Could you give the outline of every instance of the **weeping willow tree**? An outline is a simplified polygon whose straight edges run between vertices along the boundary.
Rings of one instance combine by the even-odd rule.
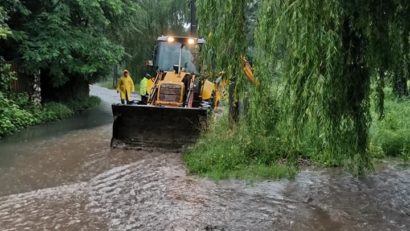
[[[328,166],[349,165],[359,174],[372,167],[369,151],[370,103],[371,85],[375,84],[378,97],[376,104],[381,120],[384,113],[384,87],[386,83],[403,86],[409,69],[409,13],[410,2],[403,0],[351,0],[347,1],[331,0],[262,0],[258,4],[259,8],[254,37],[254,55],[255,73],[260,84],[259,88],[250,88],[251,103],[250,110],[244,115],[241,126],[246,127],[245,132],[251,135],[251,141],[241,143],[241,151],[247,155],[251,147],[254,159],[263,152],[270,158],[284,158],[305,157],[317,160]],[[246,25],[246,8],[252,1],[205,1],[198,1],[199,13],[199,26],[203,35],[207,35],[206,60],[214,63],[219,70],[228,70],[229,76],[238,76],[241,69],[238,65],[237,57],[244,52],[249,45],[244,37]],[[269,148],[260,150],[265,143]],[[286,155],[274,155],[276,149],[276,154],[286,152]]]
[[[277,5],[279,14],[275,23],[277,28],[273,38],[286,39],[280,48],[285,50],[282,69],[285,87],[282,103],[289,117],[289,130],[288,137],[294,149],[298,150],[299,146],[307,132],[317,135],[318,151],[330,157],[326,158],[335,162],[358,157],[359,163],[369,163],[366,153],[369,121],[369,97],[370,77],[368,68],[365,63],[364,50],[364,32],[367,20],[363,15],[366,15],[366,6],[353,1],[345,2],[331,0],[327,1],[286,1]]]
[[[328,160],[332,164],[338,165],[347,160],[355,164],[360,174],[364,168],[369,167],[370,159],[367,152],[368,142],[368,132],[371,119],[369,110],[370,106],[369,96],[372,72],[378,74],[378,110],[383,115],[383,88],[386,71],[393,73],[392,82],[397,83],[394,77],[403,78],[402,70],[407,62],[405,58],[408,53],[408,32],[405,27],[407,14],[401,13],[410,5],[405,1],[388,1],[374,0],[362,1],[354,0],[348,1],[326,0],[322,1],[306,0],[292,0],[286,1],[264,0],[261,9],[256,33],[258,57],[258,78],[267,86],[274,82],[275,77],[279,78],[284,87],[281,93],[281,105],[288,116],[287,136],[293,149],[298,150],[305,140],[306,135],[316,136],[315,142],[317,154]],[[398,58],[395,62],[390,61],[394,53]]]

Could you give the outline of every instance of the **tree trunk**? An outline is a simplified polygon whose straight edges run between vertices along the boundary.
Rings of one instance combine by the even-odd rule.
[[[393,92],[395,95],[395,96],[400,98],[406,96],[410,95],[409,94],[407,83],[407,81],[404,75],[403,71],[398,72],[400,73],[395,73],[395,75],[393,78]]]
[[[236,91],[236,81],[234,80],[232,80],[230,85],[229,88],[229,121],[231,128],[239,122],[239,102],[238,95]]]
[[[40,70],[38,73],[34,74],[33,81],[33,90],[30,96],[31,101],[32,101],[35,106],[40,106],[42,101],[41,85]]]
[[[377,119],[381,120],[383,119],[385,115],[384,112],[384,100],[385,96],[384,92],[385,82],[385,72],[383,68],[380,68],[379,71],[379,77],[377,80],[376,92],[377,96],[376,108],[379,118]]]
[[[353,17],[346,18],[343,28],[343,51],[345,51],[345,66],[344,74],[348,81],[346,86],[348,91],[347,98],[349,102],[349,116],[354,124],[354,131],[351,135],[354,153],[360,154],[358,161],[362,162],[359,165],[358,174],[364,174],[364,165],[370,163],[369,156],[367,152],[368,145],[369,115],[370,114],[368,105],[370,89],[370,73],[365,63],[364,51],[365,47],[363,39],[364,37],[364,30],[359,26],[353,27],[350,25],[355,25],[358,15],[355,13]]]

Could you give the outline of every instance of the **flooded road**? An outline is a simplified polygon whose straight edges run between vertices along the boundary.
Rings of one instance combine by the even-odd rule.
[[[110,103],[118,100],[115,92],[92,86],[92,94],[100,96],[105,102],[97,109],[72,119],[42,126],[35,127],[0,142],[0,230],[410,230],[410,168],[394,164],[386,164],[374,174],[358,179],[338,170],[328,170],[324,171],[304,170],[293,180],[246,182],[233,180],[215,182],[189,175],[182,162],[180,153],[143,152],[110,149],[111,125]]]

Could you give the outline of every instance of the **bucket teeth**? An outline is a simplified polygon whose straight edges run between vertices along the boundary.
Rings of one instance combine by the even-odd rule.
[[[113,134],[111,146],[115,148],[138,149],[181,149],[187,145],[191,144],[196,141],[202,129],[206,126],[207,116],[207,110],[196,108],[179,108],[137,105],[112,105],[112,109],[114,117],[113,130]]]

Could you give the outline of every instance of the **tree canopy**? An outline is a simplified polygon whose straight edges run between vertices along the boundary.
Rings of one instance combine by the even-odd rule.
[[[174,0],[160,1],[112,0],[60,0],[46,1],[4,0],[0,5],[0,54],[7,60],[16,64],[18,72],[30,75],[40,72],[43,79],[47,78],[52,87],[59,88],[74,80],[80,80],[88,83],[92,83],[112,72],[112,67],[122,63],[129,69],[142,73],[144,61],[152,57],[152,52],[157,36],[172,31],[177,33],[185,30],[187,2]]]

